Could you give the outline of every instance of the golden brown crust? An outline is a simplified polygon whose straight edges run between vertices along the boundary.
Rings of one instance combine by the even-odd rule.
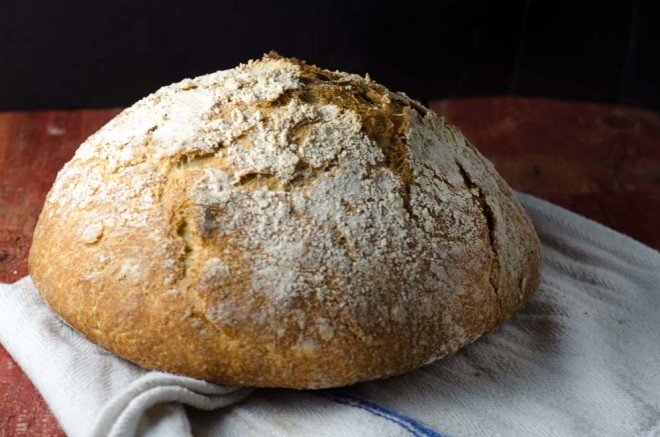
[[[528,218],[492,165],[451,126],[418,103],[357,76],[323,70],[298,61],[271,56],[235,69],[173,84],[140,101],[87,140],[59,175],[50,193],[36,229],[29,261],[34,282],[53,310],[92,341],[139,365],[223,383],[256,386],[311,388],[337,386],[406,372],[453,352],[495,328],[522,306],[539,284],[541,247]]]

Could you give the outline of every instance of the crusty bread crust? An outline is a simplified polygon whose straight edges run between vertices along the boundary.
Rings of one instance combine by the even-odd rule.
[[[131,106],[86,141],[59,174],[38,221],[29,260],[30,271],[39,290],[54,312],[96,344],[144,367],[188,375],[220,383],[265,387],[317,388],[343,385],[407,372],[453,352],[496,328],[525,303],[540,282],[540,245],[531,224],[509,188],[492,166],[457,130],[423,105],[360,76],[323,70],[300,61],[271,55],[238,67],[170,85]]]

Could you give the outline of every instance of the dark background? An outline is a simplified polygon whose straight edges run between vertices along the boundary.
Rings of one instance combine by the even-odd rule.
[[[467,0],[434,2],[374,0],[272,1],[263,0],[233,1],[35,1],[4,0],[0,14],[0,110],[126,106],[163,85],[188,77],[231,67],[273,49],[286,56],[295,56],[323,67],[363,74],[368,71],[375,80],[425,101],[436,98],[510,94],[615,103],[660,109],[660,9],[658,1],[603,1],[599,2],[522,0],[506,1]]]

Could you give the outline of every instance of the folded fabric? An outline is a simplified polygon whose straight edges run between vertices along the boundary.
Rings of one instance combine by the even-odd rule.
[[[185,377],[144,370],[120,359],[88,341],[53,315],[39,296],[28,277],[12,285],[0,285],[0,341],[34,383],[67,433],[72,436],[215,436],[476,436],[660,436],[660,253],[607,228],[530,196],[518,195],[542,240],[544,261],[541,287],[525,308],[496,331],[446,359],[405,375],[334,390],[304,391],[224,387]]]

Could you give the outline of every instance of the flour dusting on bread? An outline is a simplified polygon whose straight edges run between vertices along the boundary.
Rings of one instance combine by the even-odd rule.
[[[77,241],[87,250],[99,251],[107,257],[102,266],[91,257],[79,266],[89,287],[107,293],[114,281],[133,283],[145,299],[180,299],[183,320],[190,319],[190,330],[204,332],[204,345],[215,334],[222,350],[262,339],[266,343],[253,346],[272,361],[288,356],[313,357],[330,348],[342,348],[362,365],[381,363],[377,369],[341,370],[341,376],[319,378],[319,369],[312,370],[304,386],[331,385],[400,372],[453,352],[501,322],[526,299],[536,279],[526,266],[537,254],[524,213],[491,165],[452,126],[417,102],[360,76],[323,70],[293,59],[268,56],[237,67],[167,86],[136,103],[88,139],[61,172],[47,200],[46,213],[50,220],[75,224]],[[251,378],[232,368],[216,380],[277,385],[298,386],[289,373]],[[372,356],[390,336],[393,356]],[[518,235],[512,235],[518,226],[527,227]],[[110,346],[116,341],[98,334]],[[124,346],[124,354],[140,355]],[[521,292],[519,285],[532,284]]]

